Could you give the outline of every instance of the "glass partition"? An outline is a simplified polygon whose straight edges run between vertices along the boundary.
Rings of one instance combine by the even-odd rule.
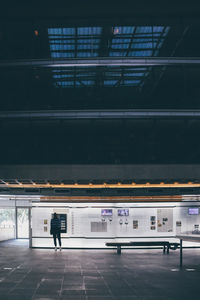
[[[28,208],[17,208],[17,238],[29,238],[29,213]]]
[[[0,241],[7,240],[15,238],[15,209],[13,208],[0,208]]]

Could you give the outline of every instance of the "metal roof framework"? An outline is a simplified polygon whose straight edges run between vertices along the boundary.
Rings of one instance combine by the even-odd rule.
[[[170,28],[169,26],[128,26],[96,27],[82,27],[48,28],[48,34],[51,59],[95,58],[100,57],[108,57],[112,58],[121,57],[157,57]],[[67,88],[72,87],[87,87],[100,86],[106,87],[125,86],[142,87],[145,79],[149,74],[151,67],[144,66],[142,67],[112,67],[108,69],[104,67],[96,69],[93,68],[89,70],[87,68],[73,67],[67,70],[56,67],[52,71],[52,75],[55,87],[63,87]]]

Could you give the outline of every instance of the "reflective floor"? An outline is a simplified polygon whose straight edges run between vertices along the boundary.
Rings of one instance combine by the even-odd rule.
[[[155,300],[159,299],[163,300],[180,299],[200,299],[200,286],[199,282],[200,274],[200,249],[184,249],[184,268],[179,271],[179,251],[173,251],[168,255],[163,255],[161,250],[129,250],[123,251],[121,256],[117,255],[115,250],[64,250],[61,252],[54,252],[54,250],[34,249],[30,250],[24,240],[17,243],[9,242],[0,243],[0,299],[6,300],[9,299],[17,300],[30,299],[39,299],[43,300],[52,299],[84,300],[143,299]]]

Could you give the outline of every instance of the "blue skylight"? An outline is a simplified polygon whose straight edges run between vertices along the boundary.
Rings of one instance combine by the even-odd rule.
[[[102,31],[102,27],[78,27],[77,30],[77,34],[80,35],[92,35],[92,36],[96,35],[100,35]]]
[[[53,74],[53,78],[59,79],[64,78],[69,78],[73,77],[73,74]]]
[[[73,58],[74,56],[74,52],[52,52],[51,55],[52,58]]]
[[[126,56],[126,53],[123,51],[114,51],[116,52],[112,51],[110,52],[110,56],[116,57],[125,56]]]
[[[73,39],[62,39],[64,40],[60,39],[50,39],[49,41],[50,45],[53,44],[63,44],[61,45],[70,44],[74,44],[75,42],[75,40]]]
[[[144,49],[142,48],[147,49],[151,48],[149,49],[151,49],[156,47],[157,45],[157,44],[155,41],[154,43],[152,42],[138,43],[133,42],[131,46],[131,48],[140,49]]]
[[[75,48],[75,46],[70,44],[51,44],[50,46],[50,50],[53,51],[59,50],[63,51],[68,50],[74,50]]]
[[[138,85],[140,82],[140,80],[124,80],[123,83],[125,85]]]
[[[119,81],[117,80],[104,80],[104,85],[107,86],[113,86]]]
[[[90,49],[98,49],[99,47],[99,45],[97,44],[78,44],[77,49],[85,50]]]
[[[128,34],[132,34],[134,31],[135,27],[133,26],[120,26],[118,27],[113,27],[113,34],[115,35],[126,34],[124,35]]]
[[[74,81],[57,81],[55,85],[58,87],[73,87],[74,85]]]
[[[75,28],[71,28],[72,27],[68,28],[49,28],[48,30],[48,34],[51,35],[60,35],[64,36],[65,35],[69,36],[70,35],[74,35],[75,33]]]
[[[129,43],[122,43],[120,44],[114,44],[110,47],[113,49],[125,49],[129,48]]]
[[[123,73],[124,76],[127,76],[130,77],[128,76],[133,77],[140,77],[144,76],[144,73]]]
[[[78,52],[77,55],[77,57],[84,58],[97,57],[98,55],[98,53],[96,52]]]
[[[148,57],[152,56],[153,51],[151,50],[143,50],[139,51],[135,50],[137,51],[130,51],[128,54],[128,56],[137,57]]]
[[[162,46],[165,37],[169,30],[169,27],[159,26],[135,26],[137,27],[131,26],[113,27],[113,36],[109,54],[109,56],[125,56],[142,57],[156,56],[160,53],[158,51]]]
[[[101,49],[101,44],[103,29],[101,26],[85,27],[81,27],[49,28],[48,31],[50,55],[52,59],[73,58],[89,58],[102,56],[119,57],[153,57],[158,56],[168,33],[171,27],[161,26],[116,26],[112,27],[111,35],[105,47],[105,42],[103,42],[104,47]],[[103,76],[103,85],[107,87],[122,86],[141,86],[144,84],[144,80],[152,70],[148,67],[134,67],[130,68],[110,67],[100,76]],[[90,87],[95,85],[97,81],[97,72],[98,68],[93,68],[93,72],[90,68],[80,69],[82,68],[73,68],[68,70],[64,69],[53,69],[52,74],[54,81],[55,87]]]
[[[81,83],[84,85],[91,85],[89,86],[94,85],[94,81],[92,80],[81,80]]]

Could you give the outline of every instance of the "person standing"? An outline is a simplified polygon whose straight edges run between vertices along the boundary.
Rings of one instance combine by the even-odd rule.
[[[60,249],[59,247],[60,251],[62,250],[61,245],[61,235],[60,237],[61,231],[61,222],[56,213],[54,213],[53,218],[51,220],[51,225],[50,234],[54,235],[53,236],[54,243],[55,247],[55,251],[57,251],[57,238],[58,238]]]

